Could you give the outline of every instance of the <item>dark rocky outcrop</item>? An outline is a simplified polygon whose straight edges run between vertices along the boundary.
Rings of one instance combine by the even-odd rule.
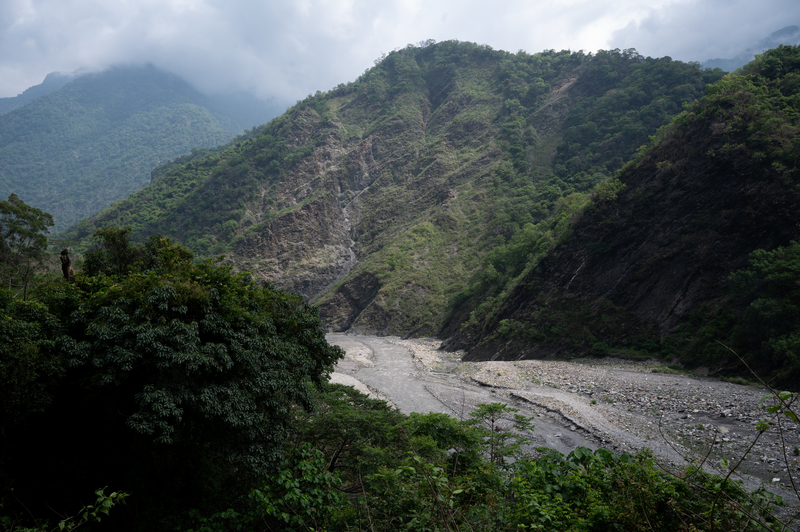
[[[781,153],[797,139],[791,126],[768,133],[756,130],[740,117],[747,112],[743,88],[725,97],[696,107],[673,126],[662,141],[619,174],[619,183],[612,182],[596,193],[595,201],[574,221],[569,235],[510,292],[497,313],[482,323],[458,329],[446,343],[448,349],[469,348],[469,360],[530,358],[591,352],[593,342],[623,347],[649,335],[664,338],[689,321],[691,313],[728,304],[731,272],[747,265],[748,255],[756,249],[774,249],[800,237],[800,196],[796,188],[797,163],[772,160],[763,153]],[[565,335],[559,339],[552,330],[562,327]],[[783,111],[757,111],[782,117]],[[783,150],[770,150],[769,146],[781,145]]]
[[[330,332],[339,332],[348,330],[363,311],[373,300],[380,290],[380,283],[375,277],[366,272],[362,272],[338,289],[335,294],[320,306],[321,313],[327,317],[326,329]]]

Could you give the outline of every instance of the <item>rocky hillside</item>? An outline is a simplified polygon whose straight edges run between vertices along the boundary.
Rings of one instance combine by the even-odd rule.
[[[730,76],[709,87],[704,98],[687,109],[612,180],[597,189],[590,204],[575,214],[559,245],[513,284],[500,302],[477,318],[465,315],[480,302],[469,301],[456,311],[449,326],[451,348],[468,348],[471,359],[511,359],[587,353],[645,354],[652,353],[679,357],[685,362],[731,369],[737,362],[716,339],[742,353],[752,366],[767,373],[781,372],[782,381],[798,386],[798,336],[797,243],[800,233],[800,83],[800,47],[779,47],[747,66],[742,76]]]
[[[358,80],[303,100],[283,115],[212,156],[198,153],[154,170],[152,184],[92,219],[84,222],[70,236],[86,239],[97,226],[130,225],[139,239],[156,232],[171,236],[203,255],[225,254],[234,265],[316,302],[329,329],[424,336],[438,333],[463,289],[485,277],[500,283],[518,274],[531,258],[531,240],[545,250],[566,226],[565,220],[589,198],[589,191],[623,165],[644,142],[722,74],[668,59],[645,58],[630,50],[591,54],[547,51],[539,54],[512,54],[469,43],[448,42],[398,50],[381,59]]]

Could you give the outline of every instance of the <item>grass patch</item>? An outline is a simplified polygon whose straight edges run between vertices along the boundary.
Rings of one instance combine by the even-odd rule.
[[[720,380],[724,382],[746,386],[757,386],[758,383],[749,380],[743,377],[739,376],[734,376],[730,377],[721,377]]]

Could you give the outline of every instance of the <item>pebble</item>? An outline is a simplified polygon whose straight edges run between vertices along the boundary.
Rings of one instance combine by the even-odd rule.
[[[687,453],[701,457],[710,452],[707,460],[717,463],[724,459],[731,464],[736,464],[751,445],[749,458],[740,468],[768,483],[776,483],[771,470],[779,466],[796,471],[800,470],[800,449],[796,456],[792,449],[800,447],[799,426],[785,416],[777,417],[761,408],[771,403],[761,401],[768,393],[765,389],[724,382],[713,378],[655,372],[662,364],[657,361],[633,361],[610,358],[586,358],[567,361],[528,360],[508,362],[459,362],[463,353],[446,353],[438,349],[441,341],[433,339],[402,340],[398,338],[387,338],[392,342],[404,345],[412,351],[416,366],[419,370],[440,371],[456,366],[453,372],[462,379],[475,381],[501,389],[522,390],[543,386],[556,388],[583,398],[587,407],[600,411],[608,420],[641,440],[650,441],[659,438]],[[598,441],[615,450],[637,451],[629,442],[610,439],[602,434],[597,434]],[[565,404],[556,402],[544,406],[558,411],[568,419],[578,414]],[[770,421],[770,427],[752,444],[758,434],[754,427],[763,419]],[[577,426],[568,424],[569,431]]]

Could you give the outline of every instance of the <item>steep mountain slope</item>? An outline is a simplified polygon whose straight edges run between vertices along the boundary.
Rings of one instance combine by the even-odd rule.
[[[515,284],[493,311],[470,321],[466,315],[471,303],[465,303],[448,326],[451,348],[468,347],[471,359],[509,359],[594,352],[650,352],[682,357],[686,362],[729,367],[731,354],[714,340],[723,340],[765,372],[784,371],[783,381],[797,384],[798,348],[793,339],[797,325],[797,264],[791,262],[790,250],[780,253],[787,266],[762,265],[778,259],[762,254],[756,263],[747,259],[755,250],[790,246],[800,235],[800,47],[779,47],[744,68],[745,76],[729,76],[708,88],[706,97],[683,112],[670,127],[661,131],[650,148],[595,192],[593,202],[575,216],[561,243]],[[784,276],[782,294],[767,296],[756,287],[775,283],[778,275]],[[757,319],[769,323],[760,331],[744,332]],[[784,330],[777,331],[779,321],[794,322]],[[762,307],[776,304],[769,319]]]
[[[667,59],[643,58],[631,50],[603,52],[593,55],[549,51],[538,54],[511,54],[468,43],[446,42],[392,52],[355,82],[313,96],[214,156],[197,153],[154,171],[151,185],[81,225],[70,236],[85,239],[95,227],[129,224],[138,238],[162,232],[206,255],[225,253],[236,266],[318,302],[329,329],[424,335],[437,333],[448,314],[448,302],[463,290],[469,279],[486,270],[483,260],[491,250],[519,253],[524,268],[530,238],[550,242],[565,226],[564,220],[585,201],[589,190],[625,163],[644,141],[723,74]],[[518,263],[492,265],[497,279],[516,274]]]
[[[150,67],[119,67],[100,73],[80,76],[58,89],[0,116],[0,198],[14,192],[27,203],[51,213],[56,221],[56,230],[65,228],[80,219],[91,215],[149,182],[150,172],[154,166],[198,147],[212,147],[231,140],[238,127],[228,119],[209,111],[207,99],[178,78]]]

